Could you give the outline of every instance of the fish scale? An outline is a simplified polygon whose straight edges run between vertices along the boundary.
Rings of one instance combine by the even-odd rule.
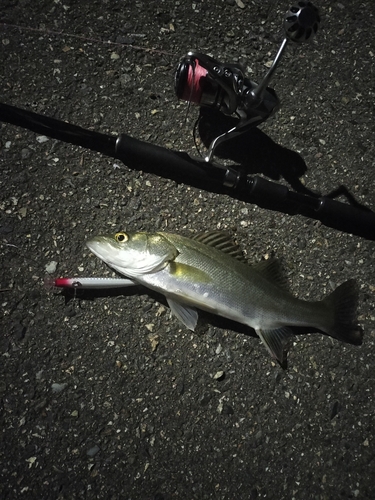
[[[169,266],[162,271],[165,275],[163,281],[167,290],[180,290],[180,297],[202,309],[217,313],[228,318],[248,325],[255,329],[259,328],[259,324],[268,328],[274,328],[285,324],[306,325],[306,321],[314,321],[323,315],[328,317],[329,313],[321,302],[306,302],[295,298],[288,292],[279,288],[254,268],[234,259],[220,251],[206,245],[195,246],[195,241],[174,234],[169,241],[180,251],[174,262],[188,265],[193,269],[200,269],[211,279],[207,282],[200,282],[196,279],[192,279],[194,271],[183,278],[184,287],[181,287],[182,276],[175,277]],[[157,288],[161,274],[143,277],[145,284]],[[165,234],[167,240],[171,235]]]

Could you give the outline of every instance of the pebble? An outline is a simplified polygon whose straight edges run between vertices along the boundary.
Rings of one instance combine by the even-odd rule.
[[[51,386],[53,394],[54,393],[59,393],[63,391],[66,387],[69,384],[65,383],[60,384],[58,383],[53,383]]]
[[[92,457],[94,457],[100,450],[99,446],[97,445],[96,445],[92,447],[87,451],[87,456]]]
[[[47,273],[52,274],[56,271],[58,263],[55,261],[50,261],[47,265],[46,263],[45,269]]]
[[[217,372],[216,372],[214,376],[214,379],[217,380],[222,380],[224,378],[225,374],[225,372],[221,370]]]
[[[130,74],[124,73],[119,78],[120,83],[122,87],[125,87],[132,83],[132,78]]]
[[[228,363],[231,363],[233,360],[233,355],[232,351],[228,348],[223,352],[225,352],[225,356]]]
[[[36,139],[38,143],[44,143],[48,141],[50,139],[47,136],[43,135],[39,136],[37,136]]]
[[[21,151],[21,157],[22,159],[26,159],[30,157],[31,153],[31,151],[27,148],[23,148]]]
[[[27,208],[25,207],[21,207],[18,211],[19,215],[23,218],[26,217],[27,212]]]
[[[246,8],[245,7],[244,3],[240,0],[235,0],[238,7],[242,9]]]

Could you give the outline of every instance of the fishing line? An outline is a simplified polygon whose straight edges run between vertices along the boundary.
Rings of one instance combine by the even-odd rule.
[[[113,42],[109,40],[102,40],[98,38],[84,37],[86,36],[67,33],[60,31],[22,26],[14,24],[1,22],[0,25],[5,28],[15,28],[21,31],[26,31],[40,33],[47,35],[61,36],[68,37],[80,40],[102,44],[108,45],[112,45],[124,47],[129,47],[138,50],[171,56],[176,57],[176,55],[170,52],[157,49],[140,46],[129,43]],[[132,36],[140,36],[135,34]]]
[[[185,85],[182,90],[181,99],[190,102],[200,105],[203,91],[203,86],[204,78],[207,77],[208,71],[204,67],[199,64],[199,59],[191,60],[187,65],[187,71]]]
[[[199,105],[203,91],[202,78],[206,77],[208,73],[206,69],[200,65],[198,59],[190,60],[185,61],[186,65],[180,72],[185,71],[187,65],[187,73],[185,76],[185,80],[182,84],[179,91],[180,99],[187,101],[188,105],[185,117],[185,123],[186,123],[192,102]],[[193,138],[196,149],[199,155],[203,158],[203,156],[198,143],[197,136],[198,125],[201,117],[199,115],[194,124],[193,131]],[[181,74],[176,76],[176,78],[180,78]]]
[[[193,131],[193,140],[197,151],[201,158],[204,158],[204,155],[203,155],[200,147],[202,143],[202,140],[199,144],[198,141],[198,137],[199,133],[197,134],[199,123],[201,120],[201,115],[200,117],[199,115],[194,124]]]
[[[188,101],[187,111],[186,112],[185,119],[185,123],[187,123],[187,120],[188,114],[190,110],[193,89],[191,89],[190,94]],[[193,80],[195,79],[195,66],[194,62],[192,62],[192,66]],[[185,90],[184,91],[185,93]]]

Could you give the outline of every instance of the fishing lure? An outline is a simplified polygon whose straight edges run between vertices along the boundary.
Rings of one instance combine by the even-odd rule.
[[[55,278],[49,279],[48,277],[45,281],[46,286],[53,287],[63,288],[82,289],[103,289],[120,288],[132,286],[137,285],[132,280],[123,278],[92,277],[63,277],[59,278]]]

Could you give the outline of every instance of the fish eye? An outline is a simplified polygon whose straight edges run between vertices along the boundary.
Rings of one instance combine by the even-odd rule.
[[[120,232],[115,234],[115,240],[120,243],[122,243],[128,241],[129,237],[128,236],[125,232]]]

